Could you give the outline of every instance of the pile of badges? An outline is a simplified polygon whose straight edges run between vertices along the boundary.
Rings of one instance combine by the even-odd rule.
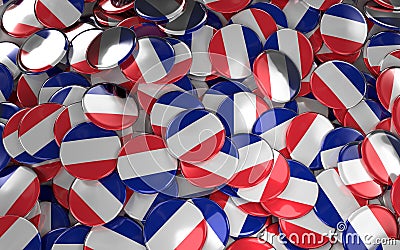
[[[225,250],[373,249],[390,250],[400,249],[400,0],[390,0],[79,0],[20,0],[1,1],[0,82],[0,250],[110,250]]]

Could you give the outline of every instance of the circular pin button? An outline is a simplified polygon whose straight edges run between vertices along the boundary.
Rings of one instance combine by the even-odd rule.
[[[135,10],[137,14],[143,18],[156,22],[165,21],[170,21],[181,15],[184,10],[186,9],[187,1],[183,0],[169,0],[161,2],[157,1],[149,0],[135,0]]]
[[[400,95],[400,81],[395,76],[400,73],[400,68],[391,68],[383,71],[378,77],[376,81],[376,89],[378,97],[380,102],[384,107],[386,109],[390,112],[391,112],[393,108],[393,104],[396,98],[396,97]]]
[[[63,88],[59,90],[50,97],[49,102],[52,103],[57,103],[61,105],[67,106],[72,104],[74,103],[81,102],[84,94],[86,92],[86,88],[76,85],[71,85],[73,86],[68,86]]]
[[[83,225],[76,225],[72,227],[65,230],[55,241],[52,247],[52,249],[64,248],[66,247],[73,248],[78,245],[78,247],[83,247],[85,239],[88,233],[90,232],[91,228]]]
[[[52,184],[52,188],[54,195],[55,199],[59,202],[59,204],[68,209],[69,208],[68,199],[69,190],[70,190],[72,184],[76,178],[67,172],[64,168],[60,168],[60,169],[56,175],[53,179]]]
[[[0,223],[3,234],[0,238],[1,240],[0,247],[6,249],[41,249],[41,239],[37,229],[32,223],[25,219],[20,217],[7,215],[9,216],[0,217]]]
[[[35,5],[35,11],[36,17],[39,21],[41,23],[48,28],[52,28],[63,29],[68,27],[74,24],[81,16],[84,10],[84,0],[63,0],[55,2],[50,0],[36,0]]]

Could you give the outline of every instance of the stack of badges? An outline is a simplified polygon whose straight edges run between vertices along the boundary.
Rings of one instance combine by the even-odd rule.
[[[22,0],[15,1],[0,0],[3,11],[0,20],[0,250],[55,250],[73,249],[208,250],[291,250],[314,249],[320,250],[399,249],[400,183],[400,60],[400,0],[349,1],[331,0]]]

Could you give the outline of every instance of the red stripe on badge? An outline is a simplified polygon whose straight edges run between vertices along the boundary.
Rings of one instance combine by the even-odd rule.
[[[85,222],[92,225],[103,224],[105,223],[86,203],[72,188],[70,191],[69,197],[69,201],[74,203],[74,206],[69,208],[71,212],[75,217],[80,218],[84,218]],[[75,214],[74,208],[79,208],[79,212],[77,210]]]
[[[207,227],[206,221],[203,219],[185,238],[175,249],[176,250],[177,250],[198,249],[202,247],[201,245],[205,242],[198,241],[202,238],[206,235]],[[197,246],[192,244],[197,243],[202,244]]]
[[[111,159],[109,160],[104,160],[88,162],[67,165],[63,166],[71,173],[79,173],[79,178],[82,179],[93,180],[93,174],[94,168],[96,171],[96,176],[106,176],[113,172],[116,167],[117,163],[117,159]]]

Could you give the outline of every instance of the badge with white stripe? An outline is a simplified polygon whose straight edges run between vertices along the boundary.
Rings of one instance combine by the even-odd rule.
[[[81,102],[83,97],[83,96],[87,89],[83,87],[76,85],[71,85],[73,86],[68,86],[61,89],[54,93],[49,100],[50,103],[57,103],[66,106],[70,105],[74,103]]]
[[[396,238],[398,233],[398,226],[394,215],[385,207],[377,205],[368,205],[360,208],[351,214],[346,223],[346,229],[343,233],[342,239],[344,248],[349,250],[358,249],[376,249],[381,241],[378,239]]]
[[[374,130],[377,124],[382,120],[389,116],[387,112],[381,104],[375,101],[370,99],[365,99],[367,100],[363,100],[355,106],[347,110],[347,111],[344,117],[343,124],[345,126],[351,127],[355,129],[364,134],[366,134]]]
[[[126,197],[126,190],[125,186],[120,179],[117,173],[112,173],[112,174],[99,180],[84,180],[76,179],[72,185],[69,194],[69,207],[71,212],[76,219],[83,224],[90,226],[95,226],[102,225],[111,221],[119,214],[123,207]]]
[[[271,214],[265,210],[259,202],[254,202],[248,201],[239,197],[231,197],[232,202],[242,211],[245,213],[253,216],[264,217],[270,216]]]
[[[362,159],[365,164],[367,170],[375,180],[383,184],[387,185],[391,185],[396,179],[400,174],[400,140],[396,136],[389,132],[380,130],[369,133],[362,142],[361,149]]]
[[[261,241],[260,239],[254,238],[250,237],[252,238],[244,238],[237,240],[228,246],[227,250],[240,250],[244,249],[261,250],[275,250],[276,248],[275,249],[270,243]]]
[[[83,225],[76,225],[64,231],[55,241],[51,249],[54,250],[64,250],[65,248],[74,249],[83,249],[86,236],[90,232],[91,228]]]
[[[272,49],[277,50],[285,54],[289,57],[296,66],[299,71],[302,78],[306,77],[310,71],[312,67],[313,63],[313,49],[308,39],[301,33],[297,31],[289,29],[283,29],[276,32],[269,36],[264,46],[264,50]]]
[[[289,28],[297,30],[301,32],[306,33],[311,31],[318,25],[320,17],[320,11],[311,7],[303,1],[277,0],[272,0],[271,3],[277,5],[283,11],[286,16]]]
[[[398,19],[398,16],[400,12],[399,10],[388,9],[384,7],[383,7],[375,2],[371,1],[372,2],[367,2],[364,7],[365,14],[370,20],[371,21],[376,24],[387,29],[395,30],[399,30],[400,28],[400,23]]]
[[[238,196],[249,201],[256,202],[261,202],[269,200],[275,198],[282,193],[285,189],[289,182],[290,176],[290,169],[287,160],[277,151],[273,149],[274,159],[274,164],[270,173],[267,178],[258,184],[252,187],[248,188],[240,188],[235,192]]]
[[[21,120],[18,129],[18,137],[21,144],[28,154],[36,158],[44,160],[56,159],[59,155],[59,148],[54,139],[53,129],[55,121],[59,114],[63,111],[64,107],[61,105],[53,103],[45,103],[30,109]]]
[[[138,15],[143,18],[153,21],[157,22],[162,21],[170,21],[174,19],[178,16],[183,12],[185,8],[186,2],[185,0],[169,0],[161,2],[152,0],[136,0],[135,3],[135,10]]]
[[[126,77],[122,72],[120,67],[116,67],[111,69],[105,70],[101,70],[100,72],[93,74],[90,75],[90,79],[92,86],[98,84],[108,83],[112,83],[117,85],[129,91],[136,91],[137,89],[137,85]]]
[[[12,75],[12,78],[15,79],[20,75],[21,71],[18,67],[17,64],[17,56],[19,48],[19,46],[13,43],[9,42],[0,42],[0,63],[4,64],[8,69]]]
[[[232,178],[228,181],[228,185],[237,188],[249,188],[258,184],[267,178],[272,169],[274,160],[273,157],[273,152],[271,148],[267,142],[259,136],[251,134],[237,134],[232,137],[232,141],[238,149],[239,159],[238,166]]]
[[[299,218],[290,220],[284,219],[280,219],[279,223],[281,231],[289,238],[289,242],[298,247],[306,249],[312,249],[324,246],[324,245],[329,244],[331,237],[335,232],[335,228],[330,227],[323,223],[317,216],[313,210],[307,214]],[[288,237],[295,234],[299,237]]]
[[[224,126],[226,131],[226,136],[232,136],[236,134],[243,133],[250,133],[254,124],[258,117],[266,111],[270,109],[267,103],[260,97],[255,94],[247,92],[238,92],[228,97],[222,102],[217,110],[217,114]]]
[[[121,68],[126,77],[130,79],[131,81],[139,83],[153,83],[167,76],[174,66],[175,58],[175,52],[173,47],[166,39],[158,37],[143,37],[138,39],[138,45],[139,49],[137,54],[129,57],[126,61],[121,64]]]
[[[217,83],[209,88],[205,93],[202,98],[202,102],[206,109],[213,112],[217,112],[218,108],[223,101],[230,96],[240,92],[251,92],[249,88],[243,84],[237,82],[229,81],[224,81]]]
[[[253,126],[252,133],[258,135],[268,142],[272,148],[277,150],[285,156],[289,156],[286,146],[286,137],[280,135],[285,135],[287,131],[288,127],[291,122],[297,115],[294,111],[284,108],[274,108],[263,113],[256,121]]]
[[[121,130],[131,126],[137,119],[138,115],[138,108],[135,99],[125,90],[113,84],[101,84],[92,87],[85,92],[82,102],[82,104],[85,114],[90,121],[102,128],[109,130]]]
[[[40,23],[41,23],[48,28],[52,28],[63,29],[69,27],[79,20],[84,10],[84,0],[63,0],[55,2],[50,0],[37,0],[35,3],[35,12],[36,16]]]
[[[154,105],[151,111],[150,116],[150,122],[153,130],[155,134],[160,136],[164,136],[168,125],[175,116],[184,111],[191,109],[203,109],[204,107],[202,103],[194,96],[188,93],[184,93],[179,91],[172,91],[161,96]]]
[[[277,31],[277,25],[275,21],[271,15],[265,11],[257,8],[250,7],[250,8],[241,11],[230,18],[230,23],[239,24],[243,25],[251,29],[256,32],[256,33],[260,39],[261,43],[264,44],[267,38],[273,33]]]
[[[70,49],[68,53],[68,57],[72,68],[76,71],[80,73],[87,74],[94,74],[100,71],[91,66],[88,62],[86,56],[86,52],[88,48],[91,43],[102,31],[101,29],[89,29],[80,33],[72,39]]]
[[[249,6],[249,8],[253,8],[260,9],[266,12],[271,15],[276,23],[278,29],[287,28],[288,28],[288,25],[286,16],[280,8],[275,5],[271,3],[263,2],[258,2]]]
[[[357,197],[355,197],[345,185],[339,176],[337,169],[329,169],[324,171],[320,174],[316,178],[320,188],[318,198],[314,210],[317,216],[326,224],[334,228],[336,228],[341,224],[345,223],[349,216],[362,205],[357,201]]]
[[[223,209],[214,202],[208,199],[204,198],[195,198],[190,201],[200,210],[204,217],[207,224],[207,236],[204,244],[201,250],[223,250],[227,244],[229,236],[229,228],[230,228],[227,216]]]
[[[364,138],[362,134],[356,130],[351,128],[344,127],[340,127],[333,130],[328,133],[323,140],[320,155],[320,159],[322,166],[326,169],[333,168],[337,167],[338,162],[338,158],[340,150],[348,143],[355,141],[360,141]]]
[[[340,54],[352,54],[361,49],[367,37],[367,24],[363,15],[356,7],[346,4],[336,4],[328,9],[321,18],[320,28],[323,41],[333,52]]]
[[[292,219],[302,217],[311,211],[316,203],[319,189],[316,179],[312,173],[307,167],[300,163],[292,160],[287,160],[290,168],[290,178],[288,184],[283,192],[275,198],[261,202],[264,208],[273,215],[279,218]],[[298,190],[302,190],[302,192],[297,192]]]
[[[162,138],[155,135],[140,135],[135,137],[123,146],[119,153],[117,166],[119,175],[124,183],[126,185],[133,190],[142,193],[154,193],[159,192],[167,187],[174,179],[177,169],[177,160],[169,154],[168,150]]]
[[[72,184],[76,178],[70,174],[63,168],[62,167],[53,179],[52,184],[52,188],[54,195],[55,198],[59,203],[61,205],[65,208],[69,208],[68,200],[68,196],[70,188],[71,188]]]
[[[205,188],[217,187],[226,183],[231,179],[236,172],[239,160],[239,156],[238,151],[236,147],[228,137],[227,137],[223,146],[219,152],[212,158],[203,162],[195,163],[180,162],[181,171],[185,178],[194,185]]]
[[[338,109],[347,109],[355,106],[363,99],[366,92],[366,84],[363,75],[359,72],[357,68],[346,62],[340,61],[329,61],[316,68],[311,77],[311,81],[310,82],[313,95],[323,104],[331,108]]]
[[[364,61],[368,68],[374,75],[378,75],[380,72],[380,64],[386,55],[395,50],[400,49],[400,34],[393,32],[380,32],[380,33],[373,35],[364,46]]]
[[[46,71],[56,66],[63,59],[67,52],[69,46],[69,42],[65,34],[58,30],[54,29],[44,29],[35,33],[28,38],[21,47],[18,53],[17,58],[18,66],[24,71],[37,73]],[[38,55],[43,59],[37,60]]]
[[[212,193],[209,199],[215,202],[223,209],[227,216],[229,222],[230,228],[230,237],[241,238],[246,237],[254,234],[261,230],[264,226],[268,217],[258,217],[250,215],[244,212],[237,207],[229,196],[219,191]]]
[[[388,68],[396,67],[396,68],[400,67],[400,50],[395,50],[386,55],[382,61],[380,66],[380,70],[381,72]]]
[[[254,76],[259,90],[266,96],[274,102],[283,103],[289,102],[291,100],[299,93],[301,79],[299,71],[292,60],[282,52],[271,50],[267,50],[260,54],[256,59],[253,66]]]
[[[182,200],[171,200],[162,203],[152,210],[147,219],[144,228],[144,235],[147,249],[151,250],[166,249],[201,249],[205,242],[207,234],[207,223],[200,210],[191,202]],[[181,230],[176,230],[178,224]]]
[[[396,97],[400,95],[400,79],[398,76],[400,73],[400,68],[391,68],[383,71],[378,77],[376,81],[376,88],[380,103],[390,112],[392,112],[393,104],[396,98]]]
[[[116,217],[115,219],[102,226],[93,227],[88,234],[85,240],[84,245],[84,250],[90,250],[113,249],[124,249],[145,250],[143,234],[143,230],[140,225],[136,222],[128,218],[124,217]]]
[[[323,167],[319,165],[318,157],[324,137],[334,128],[329,120],[320,114],[310,112],[306,112],[294,118],[289,125],[286,134],[286,138],[287,148],[292,158],[302,163],[311,169],[319,169]]]
[[[40,218],[39,227],[38,227],[40,235],[42,236],[46,234],[52,230],[63,227],[68,227],[70,226],[70,222],[67,211],[55,202],[42,201],[41,203],[40,201],[40,207],[41,213]]]
[[[17,216],[7,215],[9,216],[0,217],[0,223],[1,227],[0,234],[0,249],[13,249],[30,250],[34,250],[41,249],[41,239],[38,231],[32,223],[25,219]]]
[[[226,78],[233,79],[243,79],[251,75],[251,70],[254,60],[262,50],[262,45],[256,33],[248,27],[237,24],[230,24],[217,31],[211,40],[208,51],[212,65],[216,71]]]
[[[213,157],[219,152],[223,145],[225,140],[225,131],[223,125],[217,116],[204,110],[197,109],[195,110],[190,110],[182,112],[173,119],[167,128],[166,135],[166,143],[169,151],[173,156],[182,161],[194,163],[204,161]]]
[[[0,216],[9,215],[13,215],[24,216],[28,214],[34,206],[39,196],[40,188],[39,181],[36,174],[31,170],[25,167],[10,167],[3,169],[0,173],[0,178],[1,182],[0,189],[0,199],[2,202],[0,205]]]
[[[120,150],[121,144],[118,135],[113,131],[103,129],[98,127],[92,123],[82,123],[69,130],[63,139],[60,145],[60,158],[65,169],[74,176],[86,180],[97,180],[106,176],[113,172],[117,165],[118,151]]]
[[[2,17],[2,27],[8,35],[19,38],[25,38],[38,31],[44,27],[37,19],[35,14],[34,7],[36,0],[23,0],[25,1],[14,2],[7,6]]]

